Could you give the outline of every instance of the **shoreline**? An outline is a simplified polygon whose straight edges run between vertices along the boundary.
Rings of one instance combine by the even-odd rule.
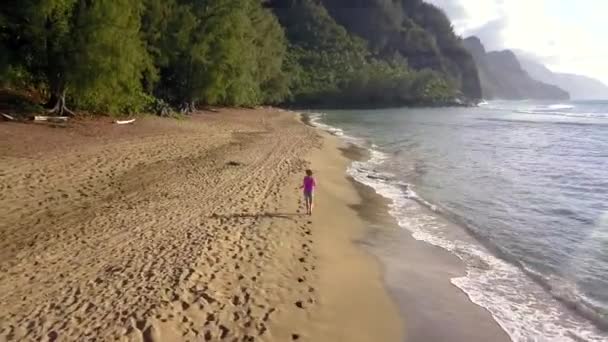
[[[480,341],[512,341],[508,335],[494,319],[489,311],[471,301],[465,293],[451,283],[451,279],[466,275],[465,265],[456,256],[441,248],[414,239],[409,231],[405,230],[398,225],[395,218],[389,214],[389,200],[376,193],[374,189],[349,177],[350,181],[363,200],[361,204],[354,207],[358,214],[366,223],[368,233],[360,246],[370,253],[382,263],[387,290],[397,305],[404,320],[406,341],[453,341],[457,342]],[[353,161],[363,161],[369,158],[368,151],[358,146],[348,143],[348,147],[342,149],[342,153]]]
[[[362,199],[346,173],[346,168],[352,161],[342,154],[340,150],[343,143],[337,137],[314,128],[323,138],[323,146],[319,149],[315,149],[308,158],[319,184],[315,199],[317,207],[313,216],[313,231],[317,231],[319,266],[319,296],[320,306],[317,318],[312,320],[313,328],[309,336],[311,341],[402,341],[404,335],[402,319],[383,282],[382,266],[378,259],[360,246],[359,242],[365,239],[367,228],[354,208],[361,204]]]
[[[313,125],[308,115],[301,113],[302,123],[313,127],[337,142],[335,147],[348,162],[344,168],[344,176],[355,190],[359,198],[358,203],[348,204],[357,214],[364,224],[362,235],[355,241],[356,245],[374,258],[382,274],[384,290],[389,294],[392,302],[398,306],[399,316],[404,328],[403,341],[479,341],[488,340],[510,342],[510,338],[486,309],[472,302],[467,294],[449,282],[453,278],[464,276],[466,272],[464,264],[455,256],[443,249],[414,239],[409,232],[400,227],[389,213],[389,200],[376,193],[374,189],[357,181],[345,172],[354,161],[364,161],[370,158],[369,151],[349,142],[342,140],[338,135]]]
[[[418,190],[410,188],[411,179],[401,174],[401,168],[407,172],[411,161],[398,155],[402,150],[383,149],[372,144],[376,143],[382,146],[390,140],[365,127],[355,125],[346,118],[339,124],[341,116],[323,121],[323,116],[330,114],[310,113],[310,120],[316,127],[338,137],[352,146],[345,151],[353,161],[348,172],[363,193],[371,193],[364,202],[374,203],[374,196],[381,199],[374,210],[365,207],[363,212],[374,217],[367,223],[372,229],[371,238],[363,245],[375,248],[374,254],[380,258],[387,269],[387,280],[393,297],[409,292],[434,300],[422,287],[418,290],[408,282],[414,275],[408,262],[412,256],[403,250],[416,250],[414,258],[425,253],[420,244],[431,247],[429,257],[420,259],[420,264],[432,263],[428,268],[429,273],[434,270],[443,275],[432,281],[432,276],[425,274],[417,279],[428,283],[431,289],[441,282],[449,284],[443,291],[459,292],[464,301],[459,305],[457,295],[447,301],[454,307],[441,303],[434,308],[437,312],[428,316],[428,321],[450,322],[438,315],[460,307],[476,307],[481,325],[488,323],[486,332],[494,331],[494,336],[485,337],[494,340],[518,340],[524,338],[603,341],[605,329],[584,305],[584,296],[580,302],[561,291],[555,292],[559,285],[547,287],[547,279],[535,274],[521,265],[512,263],[478,239],[467,224],[436,207],[417,194]],[[420,319],[410,305],[416,298],[398,304],[405,317],[410,310],[412,318],[406,318],[406,330],[408,338],[416,334],[409,323]],[[479,337],[460,338],[456,335],[448,334],[435,340],[479,340]],[[458,327],[468,327],[473,330],[470,321],[463,318],[453,331],[458,334]],[[422,301],[417,309],[422,315],[431,306]],[[427,330],[437,333],[440,329],[430,325]],[[353,116],[367,122],[360,113],[355,112]],[[400,234],[387,233],[393,226]],[[422,334],[422,340],[433,340]],[[448,254],[443,259],[435,254]],[[556,329],[546,329],[553,324]],[[370,136],[369,140],[360,138]]]
[[[450,277],[462,276],[463,268],[449,253],[412,239],[387,213],[387,201],[348,175],[346,169],[355,160],[366,159],[366,152],[309,123],[304,116],[271,107],[254,110],[222,109],[219,113],[201,112],[184,121],[150,117],[121,128],[103,120],[82,121],[61,129],[39,125],[6,123],[0,124],[3,146],[0,157],[9,167],[0,179],[2,214],[8,224],[0,227],[5,240],[0,255],[0,303],[5,309],[0,314],[0,339],[35,340],[54,338],[73,340],[92,337],[124,341],[253,340],[272,341],[429,341],[506,340],[488,312],[468,301],[467,296],[449,283]],[[302,215],[300,192],[295,190],[306,167],[312,167],[318,180],[317,207],[312,218]]]
[[[0,255],[0,339],[30,340],[79,340],[89,338],[126,341],[197,341],[201,340],[286,341],[402,341],[403,325],[396,306],[385,289],[379,262],[356,244],[366,233],[364,223],[350,206],[359,204],[357,193],[344,172],[350,161],[340,154],[338,139],[302,123],[293,113],[273,108],[255,110],[223,109],[218,113],[201,112],[183,121],[146,117],[132,125],[119,127],[103,120],[77,120],[60,129],[40,125],[16,123],[0,123],[1,141],[0,158],[8,167],[0,176],[0,215],[5,219],[0,229],[4,238]],[[300,192],[295,190],[301,180],[301,172],[311,163],[319,178],[318,209],[312,219],[302,215]]]

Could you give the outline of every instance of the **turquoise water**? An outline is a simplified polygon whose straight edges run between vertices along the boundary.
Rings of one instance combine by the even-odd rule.
[[[372,187],[380,194],[392,200],[391,214],[418,239],[445,248],[460,258],[468,266],[466,277],[452,279],[452,283],[466,292],[472,301],[488,309],[514,341],[608,341],[608,193],[608,102],[587,101],[558,103],[534,102],[491,102],[476,108],[361,110],[357,111],[329,111],[312,115],[313,123],[373,152],[371,160],[352,164],[349,172],[355,179]],[[446,218],[475,238],[472,243],[458,237],[448,226],[442,225],[438,217]]]

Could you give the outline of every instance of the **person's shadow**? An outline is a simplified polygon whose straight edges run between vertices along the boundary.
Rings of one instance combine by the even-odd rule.
[[[248,218],[277,218],[288,219],[292,220],[297,217],[306,216],[305,214],[301,213],[291,213],[273,212],[262,212],[260,213],[245,213],[223,214],[214,214],[210,215],[210,218],[225,219]]]

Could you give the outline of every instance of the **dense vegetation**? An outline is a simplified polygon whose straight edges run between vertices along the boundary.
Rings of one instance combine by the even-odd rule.
[[[190,110],[199,105],[253,106],[260,104],[379,106],[411,104],[446,104],[456,97],[479,98],[479,82],[471,58],[463,49],[444,14],[434,7],[417,0],[357,0],[350,6],[346,0],[89,0],[4,0],[0,6],[0,86],[31,91],[41,95],[48,109],[59,114],[70,113],[70,108],[92,112],[117,113],[148,111],[165,112],[170,107]]]
[[[406,59],[397,52],[384,56],[372,53],[366,40],[350,34],[346,28],[338,24],[322,4],[311,1],[286,0],[280,1],[280,5],[273,4],[275,12],[286,32],[290,46],[288,54],[288,68],[291,79],[291,101],[313,105],[332,105],[369,106],[447,102],[453,99],[456,94],[456,87],[439,72],[429,69],[419,72],[409,68]]]
[[[481,97],[481,92],[474,61],[462,45],[462,40],[454,34],[453,27],[444,13],[436,7],[421,0],[321,0],[339,24],[344,26],[347,30],[367,40],[372,51],[381,58],[391,58],[396,54],[406,58],[410,66],[417,70],[428,68],[439,72],[452,82],[466,97],[475,99]]]

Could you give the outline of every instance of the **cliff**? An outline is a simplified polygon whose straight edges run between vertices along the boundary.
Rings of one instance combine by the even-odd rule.
[[[569,92],[572,99],[591,100],[608,99],[608,86],[598,80],[588,77],[580,75],[564,73],[555,73],[542,64],[520,54],[517,54],[523,69],[533,78],[539,81],[557,86]]]
[[[464,46],[472,55],[476,63],[479,75],[483,96],[484,98],[491,99],[497,98],[513,100],[530,99],[558,99],[560,100],[569,99],[570,95],[565,91],[554,85],[541,82],[532,78],[522,67],[517,57],[512,51],[508,50],[487,52],[480,40],[476,37],[470,37],[464,40]]]

